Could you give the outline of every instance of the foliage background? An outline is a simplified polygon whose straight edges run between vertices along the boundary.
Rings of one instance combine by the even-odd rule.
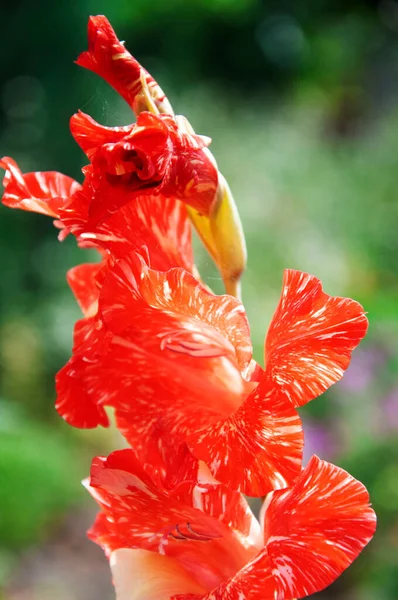
[[[284,267],[308,270],[322,279],[329,294],[353,296],[366,306],[371,324],[369,335],[356,354],[344,380],[301,412],[305,423],[307,457],[314,452],[346,468],[367,485],[380,521],[376,537],[353,567],[329,590],[316,596],[323,599],[394,600],[398,597],[398,380],[398,271],[398,199],[398,3],[393,0],[168,0],[87,0],[54,2],[17,0],[1,4],[0,121],[0,154],[13,156],[24,170],[59,170],[77,178],[85,159],[68,132],[68,119],[79,107],[107,125],[126,124],[132,119],[126,106],[102,81],[73,64],[73,60],[86,46],[86,23],[89,14],[105,13],[129,49],[159,81],[179,113],[186,114],[197,131],[213,138],[212,149],[237,199],[246,233],[250,264],[244,280],[244,299],[251,323],[257,356],[261,361],[263,338],[278,297]],[[80,315],[65,281],[65,270],[88,258],[70,239],[59,245],[50,221],[37,215],[0,210],[0,577],[3,597],[11,600],[112,598],[109,573],[100,551],[83,537],[95,510],[78,483],[88,472],[90,457],[121,444],[110,432],[74,432],[55,416],[53,375],[69,358],[73,323]],[[221,291],[220,279],[203,252],[197,251],[198,265],[216,291]]]

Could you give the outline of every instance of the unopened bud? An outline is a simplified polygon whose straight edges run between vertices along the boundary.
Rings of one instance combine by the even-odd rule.
[[[219,172],[219,185],[217,195],[217,200],[209,219],[214,245],[217,250],[218,258],[218,266],[222,275],[227,293],[240,298],[240,280],[246,266],[247,256],[247,252],[244,234],[238,211],[235,202],[228,184],[223,176]]]
[[[222,276],[227,293],[240,299],[240,280],[246,265],[247,255],[246,245],[243,231],[238,211],[230,189],[224,177],[219,172],[219,185],[215,204],[209,216],[203,215],[191,207],[187,207],[190,218],[201,240],[216,264]]]

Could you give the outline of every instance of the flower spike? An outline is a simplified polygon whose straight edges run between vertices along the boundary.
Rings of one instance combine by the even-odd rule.
[[[107,409],[113,409],[115,425],[130,447],[93,460],[89,479],[84,484],[101,509],[88,536],[102,547],[110,562],[118,600],[297,600],[319,592],[334,581],[358,556],[375,532],[376,520],[365,487],[343,470],[314,456],[303,469],[303,428],[297,410],[340,380],[368,326],[363,307],[352,299],[328,296],[316,276],[286,269],[280,299],[266,336],[264,369],[253,359],[249,325],[240,297],[240,281],[246,262],[245,238],[232,194],[209,149],[210,138],[196,134],[186,118],[175,115],[166,97],[152,76],[129,54],[104,15],[88,19],[88,50],[80,55],[76,63],[102,76],[127,102],[137,117],[136,124],[107,128],[79,110],[70,120],[71,133],[87,157],[82,185],[58,172],[23,173],[11,158],[0,159],[0,168],[5,169],[3,205],[52,216],[61,240],[70,233],[76,236],[78,247],[96,249],[101,262],[77,265],[67,272],[67,280],[83,315],[74,327],[72,356],[56,377],[58,413],[72,426],[87,428],[110,425]],[[228,294],[216,295],[200,280],[192,257],[191,222],[220,271]],[[265,498],[257,521],[243,494]]]

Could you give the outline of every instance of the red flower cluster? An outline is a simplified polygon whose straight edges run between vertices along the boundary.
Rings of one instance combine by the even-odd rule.
[[[105,128],[80,111],[71,120],[71,132],[89,160],[82,185],[59,173],[22,173],[10,157],[0,162],[5,171],[3,204],[12,207],[54,216],[62,237],[72,232],[80,245],[98,248],[102,262],[77,266],[68,272],[68,282],[84,314],[75,326],[73,356],[57,376],[57,411],[72,426],[87,428],[109,425],[106,407],[114,408],[115,422],[131,447],[94,460],[87,486],[102,509],[89,535],[110,557],[118,598],[143,600],[196,597],[211,600],[290,600],[307,596],[328,586],[356,557],[374,534],[375,520],[365,488],[343,470],[314,456],[306,467],[302,466],[303,432],[297,408],[314,399],[342,377],[354,349],[366,333],[367,321],[362,307],[353,300],[327,296],[317,278],[297,271],[286,270],[281,297],[266,336],[264,369],[253,360],[248,321],[242,303],[232,295],[216,296],[200,279],[193,262],[189,214],[229,285],[228,273],[240,276],[243,253],[238,218],[227,186],[207,148],[210,140],[195,134],[187,122],[174,114],[160,87],[120,43],[105,17],[99,16],[89,20],[89,48],[76,62],[102,76],[125,98],[137,115],[136,123],[126,127]],[[265,497],[258,522],[242,494]]]

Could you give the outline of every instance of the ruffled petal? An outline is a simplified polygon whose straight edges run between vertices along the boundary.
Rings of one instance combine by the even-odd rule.
[[[178,155],[180,151],[181,141],[174,120],[169,117],[159,116],[144,112],[139,115],[136,124],[124,127],[105,127],[99,124],[89,116],[81,112],[73,116],[70,123],[72,135],[91,161],[95,170],[107,176],[114,185],[125,185],[131,190],[151,187],[155,189],[161,185],[163,180],[170,170],[170,165],[174,152]],[[197,149],[198,145],[194,136],[186,136],[191,142],[189,149]],[[96,207],[92,206],[91,212],[95,212]]]
[[[166,113],[173,114],[170,104],[160,87],[144,68],[133,58],[118,39],[108,20],[102,15],[89,17],[88,28],[88,41],[89,49],[78,57],[77,64],[92,71],[97,74],[110,84],[126,101],[135,110],[137,97],[142,91],[142,78],[144,79],[159,110]]]
[[[76,323],[74,331],[74,348],[75,354],[61,370],[56,374],[56,388],[57,392],[56,409],[62,418],[70,425],[81,428],[93,428],[98,426],[109,427],[109,420],[104,409],[93,394],[89,393],[85,377],[86,363],[84,359],[85,353],[89,348],[93,362],[97,353],[105,352],[107,341],[106,332],[101,328],[101,324],[95,317],[83,318]]]
[[[81,364],[81,359],[71,358],[65,366],[57,373],[56,380],[57,393],[56,410],[65,420],[70,425],[81,428],[94,428],[100,425],[104,427],[109,427],[109,420],[103,407],[93,401],[91,396],[87,394],[85,387],[81,380],[76,375],[79,371]]]
[[[368,323],[362,305],[348,298],[332,297],[323,292],[320,280],[313,276],[298,271],[286,270],[281,298],[268,332],[265,347],[266,371],[290,398],[294,406],[302,406],[322,393],[341,378],[350,361],[352,351],[366,334]]]
[[[140,549],[120,549],[113,552],[110,557],[110,563],[117,600],[167,600],[174,595],[184,593],[202,594],[207,591],[187,573],[176,559]]]
[[[92,240],[99,246],[108,251],[116,258],[121,258],[130,252],[139,250],[143,246],[147,246],[149,254],[151,267],[158,270],[166,271],[174,267],[182,267],[191,272],[193,271],[193,258],[191,236],[191,228],[185,206],[174,198],[156,196],[139,196],[124,206],[108,219],[93,229],[83,234],[84,239]]]
[[[314,456],[291,489],[275,491],[266,499],[263,509],[265,549],[233,578],[223,584],[208,597],[217,600],[238,600],[243,597],[265,600],[282,600],[306,597],[327,587],[352,563],[372,537],[376,526],[376,517],[369,505],[369,498],[365,487],[343,470]]]
[[[226,356],[236,361],[240,370],[244,371],[250,363],[252,354],[248,321],[242,303],[230,296],[217,296],[211,293],[189,273],[181,269],[172,269],[167,272],[156,271],[148,267],[139,255],[131,254],[123,260],[119,261],[109,273],[104,283],[100,299],[100,309],[106,325],[115,333],[119,333],[129,327],[136,327],[141,335],[156,336],[160,349],[202,358]]]
[[[60,173],[51,171],[47,172],[34,172],[23,174],[13,159],[5,157],[0,160],[0,167],[7,170],[3,181],[4,188],[4,194],[2,200],[3,204],[11,208],[17,208],[23,210],[35,212],[57,218],[61,207],[66,204],[73,195],[76,192],[81,188],[80,184],[71,178]]]
[[[83,185],[71,199],[70,201],[60,208],[59,217],[65,227],[77,236],[95,227],[100,223],[113,214],[130,201],[135,199],[136,194],[126,186],[116,186],[111,184],[105,176],[105,173],[98,172],[94,172],[91,164],[82,169],[83,173],[85,177]]]
[[[131,130],[131,126],[117,127],[105,127],[96,122],[91,116],[80,111],[71,117],[70,122],[70,130],[75,140],[90,160],[92,159],[97,149],[106,144],[110,143],[114,144],[122,140]]]
[[[102,263],[95,264],[85,263],[74,267],[67,272],[67,281],[76,299],[79,306],[86,317],[93,316],[96,314],[98,306],[99,284],[97,277],[104,266]]]
[[[298,475],[301,469],[303,445],[303,433],[300,417],[282,392],[275,387],[270,387],[269,382],[262,382],[252,393],[235,413],[225,420],[220,421],[188,437],[187,442],[195,456],[205,462],[209,467],[213,476],[228,486],[251,496],[262,496],[272,490],[288,487]]]
[[[108,406],[114,407],[117,427],[143,459],[150,461],[152,452],[156,454],[160,437],[164,436],[174,444],[183,442],[186,436],[232,414],[254,386],[243,381],[238,370],[232,367],[224,357],[210,359],[194,357],[160,349],[158,339],[128,331],[119,336],[110,335],[105,342],[101,341],[97,330],[77,326],[75,330],[75,357],[67,371],[71,385],[75,385],[74,380],[79,382],[80,393],[75,395],[68,389],[68,378],[57,384],[57,409],[67,422],[78,427],[84,427],[84,421],[77,422],[74,418],[74,413],[84,411],[84,405],[88,403],[99,407]],[[83,408],[78,408],[77,403],[83,403]]]

